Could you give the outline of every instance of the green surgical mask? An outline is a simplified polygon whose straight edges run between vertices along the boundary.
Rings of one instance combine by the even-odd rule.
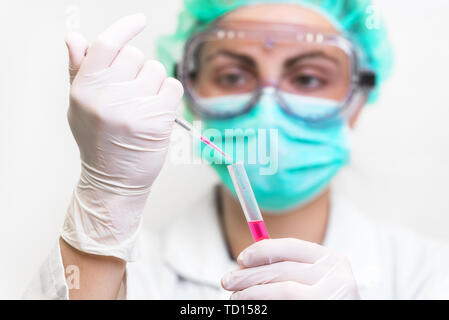
[[[348,144],[348,129],[344,120],[325,127],[317,127],[303,122],[285,113],[279,106],[273,94],[264,93],[255,107],[248,112],[234,118],[217,120],[208,119],[204,120],[203,134],[220,147],[236,161],[243,162],[260,208],[273,214],[285,212],[290,209],[303,205],[323,192],[337,172],[348,162],[350,150]],[[220,155],[204,145],[201,148],[202,159],[208,161],[218,174],[223,183],[235,194],[232,182],[224,162]],[[302,108],[308,108],[312,111],[339,107],[332,101],[323,99],[305,100],[298,95],[293,102]],[[209,98],[210,107],[222,108],[227,100],[222,98],[218,99]],[[238,99],[238,96],[230,96],[229,99]]]

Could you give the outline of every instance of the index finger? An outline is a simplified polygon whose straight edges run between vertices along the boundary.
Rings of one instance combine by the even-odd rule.
[[[242,267],[254,267],[284,261],[292,261],[306,263],[315,263],[318,259],[330,253],[328,249],[315,243],[293,238],[285,238],[281,239],[266,239],[253,244],[239,254],[237,261]]]
[[[121,49],[132,39],[143,30],[146,24],[146,18],[144,14],[133,14],[122,18],[115,22],[99,35],[95,41],[89,49],[81,67],[87,73],[99,71],[110,66]]]
[[[65,35],[65,40],[69,53],[69,65],[70,83],[72,83],[76,75],[85,56],[88,46],[86,39],[80,34],[75,32],[70,32]]]

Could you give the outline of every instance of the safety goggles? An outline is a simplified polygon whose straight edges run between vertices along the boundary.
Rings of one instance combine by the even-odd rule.
[[[194,113],[206,118],[224,119],[239,116],[254,108],[265,93],[270,92],[285,112],[298,119],[312,123],[319,123],[348,116],[353,112],[356,100],[375,87],[375,76],[373,72],[359,69],[359,54],[349,39],[341,35],[295,25],[236,21],[229,24],[218,21],[205,31],[195,34],[186,44],[182,61],[177,68],[177,74],[185,88],[188,105]]]

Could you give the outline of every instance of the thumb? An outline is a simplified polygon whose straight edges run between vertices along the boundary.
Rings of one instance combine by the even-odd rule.
[[[65,37],[65,42],[67,46],[69,54],[69,63],[70,83],[72,83],[79,69],[87,51],[88,45],[86,39],[80,34],[76,32],[68,32]]]

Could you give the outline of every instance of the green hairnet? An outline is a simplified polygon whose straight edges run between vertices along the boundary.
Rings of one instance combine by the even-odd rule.
[[[392,51],[383,22],[379,19],[371,0],[184,0],[184,8],[179,15],[178,26],[174,34],[160,37],[157,44],[157,56],[165,66],[170,74],[174,74],[174,67],[182,58],[184,44],[194,34],[205,28],[217,18],[232,10],[245,5],[265,3],[286,3],[297,4],[312,8],[322,13],[343,32],[350,37],[352,41],[362,54],[362,67],[368,68],[376,73],[377,79],[377,86],[370,94],[368,102],[373,102],[377,100],[379,86],[390,74],[392,67]]]

